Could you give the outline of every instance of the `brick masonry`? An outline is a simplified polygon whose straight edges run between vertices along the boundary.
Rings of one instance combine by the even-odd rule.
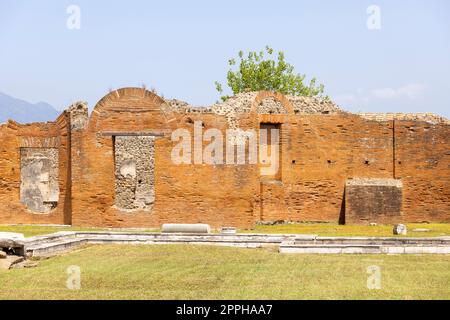
[[[350,223],[357,223],[364,222],[368,223],[377,221],[378,222],[391,221],[396,218],[399,219],[402,213],[402,184],[401,180],[393,179],[352,179],[346,181],[345,196],[345,222]]]
[[[206,108],[195,108],[177,100],[166,100],[142,88],[124,88],[109,93],[96,104],[89,118],[86,105],[81,102],[73,104],[53,122],[22,124],[10,121],[0,127],[0,223],[48,223],[111,227],[160,227],[162,223],[208,223],[214,227],[231,226],[250,228],[258,221],[345,221],[349,223],[435,221],[450,222],[450,124],[445,119],[428,115],[411,117],[371,117],[344,112],[331,103],[308,98],[286,97],[278,93],[266,92],[247,93],[233,97],[229,101]],[[171,139],[171,132],[179,127],[193,133],[195,121],[202,121],[203,129],[215,128],[224,134],[228,128],[258,129],[262,122],[280,125],[280,172],[272,179],[262,178],[258,164],[174,164],[171,159],[171,152],[175,144]],[[53,148],[57,155],[57,178],[59,194],[56,206],[47,212],[37,212],[21,200],[21,148]],[[133,160],[140,152],[131,152],[125,160],[129,166],[123,171],[135,188],[125,202],[118,206],[118,174],[120,167],[115,138],[122,137],[152,137],[152,151],[141,150],[142,154],[154,154],[148,163]],[[401,193],[396,194],[391,186],[353,186],[346,192],[346,181],[359,178],[401,180]],[[145,179],[131,178],[137,171],[149,173]],[[372,202],[364,206],[358,204],[359,199]],[[135,184],[144,181],[144,187],[139,191]],[[209,141],[203,141],[203,147],[208,145]]]

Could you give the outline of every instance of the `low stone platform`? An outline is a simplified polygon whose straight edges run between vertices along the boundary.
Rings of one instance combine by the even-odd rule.
[[[37,236],[26,239],[26,251],[28,256],[46,256],[69,250],[75,247],[85,244],[185,244],[233,246],[234,247],[255,248],[267,246],[279,246],[284,240],[293,239],[299,235],[267,234],[216,234],[168,233],[146,233],[112,232],[58,232],[53,234],[41,236]],[[310,235],[311,239],[315,238],[315,235]]]
[[[363,253],[392,254],[423,254],[427,253],[444,254],[450,254],[450,237],[416,238],[401,238],[391,237],[387,238],[369,237],[320,237],[316,235],[281,234],[235,234],[215,233],[211,234],[159,233],[102,232],[77,232],[67,231],[41,236],[35,236],[24,240],[26,256],[49,256],[73,249],[85,244],[178,244],[213,245],[252,248],[271,246],[278,247],[280,253],[333,253],[337,254],[344,253],[359,254]]]
[[[10,251],[15,253],[19,255],[24,255],[24,242],[25,238],[24,238],[23,234],[18,233],[4,232],[0,232],[0,251]]]
[[[278,250],[282,253],[324,253],[339,254],[343,253],[360,254],[450,254],[450,237],[411,238],[383,237],[317,237],[312,241],[302,238],[297,238],[283,242]]]

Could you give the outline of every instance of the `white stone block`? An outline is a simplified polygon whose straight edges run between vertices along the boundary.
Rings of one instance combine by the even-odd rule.
[[[210,233],[210,226],[207,224],[163,224],[162,228],[162,232],[165,233]]]

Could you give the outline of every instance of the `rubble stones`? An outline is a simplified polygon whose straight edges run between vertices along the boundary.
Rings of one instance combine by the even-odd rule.
[[[210,106],[193,106],[183,101],[177,99],[167,100],[166,101],[174,111],[184,114],[189,113],[213,113],[226,116],[229,121],[230,127],[236,128],[236,119],[240,114],[249,112],[252,104],[258,93],[259,92],[247,92],[237,94],[229,98],[224,102],[217,103]],[[344,111],[329,99],[315,97],[295,96],[286,95],[286,98],[292,103],[295,114],[334,114]],[[432,113],[418,113],[414,114],[410,113],[405,114],[401,113],[355,113],[366,120],[381,121],[399,120],[422,121],[434,124],[450,124],[450,120]],[[262,104],[258,108],[259,114],[285,114],[286,112],[280,103],[271,97],[263,100]]]
[[[116,207],[127,210],[134,210],[138,209],[151,210],[155,201],[154,180],[154,137],[150,136],[116,136],[115,141],[115,160],[116,194],[115,203]]]
[[[11,268],[14,264],[19,263],[25,260],[25,258],[21,256],[12,255],[8,255],[5,259],[0,259],[0,269],[4,269],[7,270]]]
[[[241,114],[250,112],[253,103],[259,92],[246,92],[240,93],[228,98],[226,101],[214,104],[214,105],[205,107],[199,106],[192,106],[185,102],[177,99],[167,100],[168,105],[172,107],[174,111],[184,114],[187,113],[211,113],[225,116],[231,129],[237,128],[237,120]],[[293,104],[295,114],[326,114],[339,112],[342,110],[330,100],[323,99],[312,97],[305,97],[287,96],[288,100]],[[281,103],[272,98],[265,98],[256,111],[261,114],[286,114],[287,112]]]
[[[88,123],[88,109],[87,104],[86,102],[78,101],[80,102],[73,103],[68,109],[68,111],[70,115],[70,125],[71,129],[76,131],[78,130],[82,130],[86,128]]]
[[[444,117],[431,113],[418,113],[414,114],[410,113],[405,114],[401,113],[356,113],[361,117],[368,120],[379,121],[405,120],[410,121],[422,121],[434,124],[450,124],[450,120],[449,120]]]
[[[407,234],[407,230],[406,225],[402,224],[398,224],[394,226],[393,230],[393,234],[396,235],[405,235]]]

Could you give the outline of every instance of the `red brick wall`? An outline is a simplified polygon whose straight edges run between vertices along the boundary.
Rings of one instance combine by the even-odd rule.
[[[124,227],[158,227],[163,223],[208,223],[213,226],[234,225],[250,227],[253,223],[253,197],[255,193],[254,166],[244,166],[222,165],[213,166],[201,164],[175,165],[170,158],[172,149],[175,144],[170,138],[171,130],[178,127],[193,130],[192,121],[202,120],[205,126],[204,130],[210,128],[226,129],[226,118],[210,115],[189,115],[190,121],[180,115],[172,124],[168,124],[165,115],[159,110],[163,100],[149,92],[141,89],[128,88],[119,90],[105,97],[95,108],[87,130],[74,137],[73,146],[79,149],[72,152],[72,178],[73,184],[72,219],[73,225]],[[102,135],[108,132],[145,132],[161,132],[167,135],[155,139],[155,185],[156,201],[151,213],[143,211],[123,212],[114,208],[115,181],[114,172],[113,141],[111,135]]]
[[[12,223],[65,224],[70,223],[70,210],[67,210],[70,200],[70,186],[67,178],[69,173],[70,163],[68,156],[70,147],[68,120],[67,114],[63,113],[55,122],[41,123],[35,123],[23,125],[12,121],[0,126],[0,223]],[[20,147],[32,147],[37,148],[54,147],[59,149],[59,199],[57,207],[48,214],[36,214],[31,212],[20,201]]]
[[[389,222],[412,221],[450,221],[450,170],[449,125],[434,125],[423,122],[391,121],[371,121],[350,113],[326,114],[295,114],[289,101],[280,94],[261,92],[256,99],[251,112],[240,116],[238,125],[243,129],[258,129],[261,122],[281,124],[281,173],[277,181],[261,182],[258,165],[253,164],[239,165],[174,164],[170,157],[172,148],[177,143],[171,141],[171,131],[179,127],[193,131],[193,121],[202,120],[205,128],[218,128],[224,135],[229,123],[224,116],[196,113],[185,115],[171,112],[162,99],[146,90],[135,88],[125,88],[113,92],[104,97],[93,110],[87,129],[69,131],[69,116],[64,112],[55,122],[21,125],[11,122],[0,127],[0,223],[64,223],[80,226],[139,227],[158,227],[165,222],[208,223],[214,227],[227,226],[250,227],[257,221],[291,220],[296,221],[339,221],[344,215],[343,199],[346,180],[353,177],[392,178],[402,179],[403,185],[402,215]],[[114,208],[115,188],[113,134],[152,132],[164,135],[155,139],[155,184],[156,202],[151,212],[141,211],[125,212]],[[53,137],[58,140],[60,193],[58,207],[49,214],[35,214],[28,211],[19,201],[20,171],[20,148],[23,144],[38,147]],[[256,115],[256,106],[263,99],[271,96],[280,100],[288,111],[286,115]]]
[[[366,177],[387,178],[392,177],[392,123],[381,123],[373,121],[366,121],[355,115],[342,113],[334,115],[304,115],[298,117],[298,124],[292,127],[292,132],[289,136],[289,147],[284,157],[283,173],[287,206],[290,212],[290,219],[298,221],[339,221],[344,193],[345,180],[352,177]]]
[[[441,124],[435,125],[423,122],[413,121],[395,121],[395,177],[403,180],[403,220],[408,221],[443,221],[450,222],[450,126]]]

